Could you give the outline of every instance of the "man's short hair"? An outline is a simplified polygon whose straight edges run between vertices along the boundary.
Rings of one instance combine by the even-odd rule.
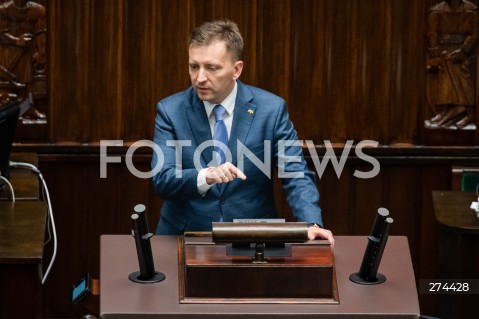
[[[242,55],[244,44],[242,36],[236,23],[229,20],[215,20],[217,21],[206,22],[193,30],[188,39],[188,48],[193,45],[206,46],[217,40],[225,41],[226,45],[227,51],[231,53],[234,61],[240,60]]]

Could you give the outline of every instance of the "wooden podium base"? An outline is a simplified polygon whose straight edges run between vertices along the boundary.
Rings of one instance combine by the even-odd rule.
[[[227,256],[225,245],[211,243],[211,237],[181,237],[178,242],[180,303],[306,303],[339,304],[339,297],[336,280],[334,262],[331,246],[319,241],[302,244],[292,244],[292,257],[266,257],[267,263],[253,263],[251,258],[246,256]]]

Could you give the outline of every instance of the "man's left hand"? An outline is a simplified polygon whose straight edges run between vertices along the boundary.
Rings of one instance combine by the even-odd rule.
[[[313,240],[319,237],[319,238],[326,239],[332,244],[330,245],[334,245],[334,239],[333,235],[331,231],[320,227],[315,225],[308,228],[308,236],[309,240]]]

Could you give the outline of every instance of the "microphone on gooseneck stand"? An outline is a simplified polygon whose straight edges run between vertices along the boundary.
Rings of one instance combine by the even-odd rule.
[[[377,273],[384,249],[388,238],[390,226],[393,222],[392,218],[388,217],[389,211],[384,208],[379,208],[373,226],[370,237],[368,235],[368,244],[365,251],[359,272],[350,275],[350,280],[356,283],[370,285],[383,283],[387,279],[383,274]]]
[[[132,230],[132,234],[135,239],[136,248],[137,252],[140,271],[134,272],[129,275],[129,279],[138,283],[151,283],[163,281],[166,277],[163,273],[155,271],[150,240],[153,234],[148,232],[148,225],[146,217],[146,206],[139,204],[134,207],[135,213],[131,215],[133,229]]]

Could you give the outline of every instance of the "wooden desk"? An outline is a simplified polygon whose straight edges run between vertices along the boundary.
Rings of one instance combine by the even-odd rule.
[[[470,209],[471,202],[478,200],[477,195],[473,192],[449,191],[434,191],[432,192],[435,216],[443,230],[460,234],[464,234],[479,235],[479,218],[477,218],[474,210]]]
[[[12,168],[10,171],[10,175],[9,182],[11,183],[15,193],[16,200],[39,200],[39,182],[37,174],[27,169],[19,168]],[[32,153],[11,153],[11,161],[28,163],[37,166],[38,162],[37,155]],[[11,200],[11,193],[7,185],[0,192],[0,200]]]
[[[13,202],[0,201],[0,314],[0,318],[34,318],[38,317],[41,265],[42,261],[47,207],[44,202],[36,201],[21,201]]]
[[[479,263],[479,255],[476,248],[479,247],[479,218],[476,217],[476,213],[470,207],[472,201],[477,201],[477,195],[473,192],[449,191],[432,191],[434,207],[434,212],[439,226],[438,239],[438,256],[439,260],[438,271],[438,278],[443,279],[479,279],[479,270],[477,266]],[[442,318],[475,318],[479,317],[479,295],[450,295],[440,295],[440,311],[439,316]]]
[[[177,236],[154,236],[151,241],[156,271],[162,271],[167,277],[163,282],[152,284],[139,284],[131,282],[128,278],[129,274],[139,269],[134,240],[131,235],[105,235],[101,237],[100,262],[100,314],[102,319],[129,318],[141,319],[146,318],[211,318],[220,319],[243,318],[256,318],[283,319],[330,318],[334,315],[336,319],[359,317],[363,319],[370,318],[419,318],[419,305],[413,270],[406,237],[394,236],[389,238],[379,271],[387,276],[385,284],[367,286],[355,284],[349,280],[350,274],[358,271],[367,242],[367,237],[355,237],[337,236],[334,252],[340,301],[340,305],[300,304],[179,304]]]

